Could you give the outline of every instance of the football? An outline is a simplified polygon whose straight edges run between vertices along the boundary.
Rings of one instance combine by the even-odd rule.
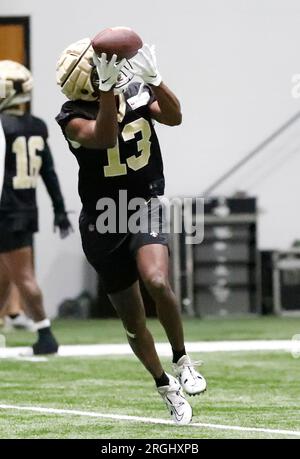
[[[143,45],[142,41],[138,34],[131,29],[126,27],[115,27],[111,28],[107,28],[100,32],[92,39],[91,43],[94,50],[99,57],[102,53],[106,53],[109,60],[113,54],[117,55],[119,60],[123,58],[129,59],[136,55],[138,51]]]

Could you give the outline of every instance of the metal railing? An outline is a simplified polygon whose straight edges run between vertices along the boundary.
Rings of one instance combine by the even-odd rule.
[[[209,197],[216,191],[218,187],[230,179],[237,172],[262,152],[292,126],[299,121],[300,117],[300,112],[297,112],[283,124],[269,135],[265,140],[260,143],[233,166],[223,174],[201,193],[204,198]]]

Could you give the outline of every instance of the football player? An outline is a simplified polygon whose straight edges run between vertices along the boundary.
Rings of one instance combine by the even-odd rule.
[[[66,213],[63,198],[47,141],[48,133],[44,122],[25,111],[25,104],[30,101],[33,82],[31,72],[22,65],[13,61],[5,60],[0,62],[0,78],[5,89],[5,97],[0,100],[0,266],[1,270],[0,287],[0,307],[4,306],[8,297],[11,282],[16,285],[23,299],[27,311],[35,322],[35,329],[39,335],[37,341],[33,346],[33,354],[49,354],[56,353],[58,349],[58,344],[52,333],[50,321],[46,316],[43,305],[42,294],[36,280],[33,265],[33,235],[38,229],[38,220],[36,200],[36,186],[39,175],[41,175],[52,201],[54,210],[54,225],[59,228],[62,237],[67,235],[72,228]]]
[[[94,54],[89,39],[83,39],[71,45],[62,53],[57,66],[57,82],[69,100],[62,107],[56,119],[61,127],[64,136],[79,165],[79,192],[83,206],[80,219],[80,227],[83,249],[88,260],[100,276],[109,297],[123,323],[129,343],[133,351],[153,377],[159,392],[167,406],[173,420],[179,424],[190,423],[193,411],[183,392],[192,395],[202,393],[206,388],[205,378],[197,372],[185,349],[182,323],[177,302],[168,280],[168,236],[163,230],[162,213],[155,206],[151,208],[151,202],[164,193],[163,165],[159,143],[154,128],[153,120],[171,126],[180,125],[182,116],[178,99],[162,80],[157,66],[154,48],[145,45],[134,59],[118,61],[116,54],[109,61],[104,53],[99,57]],[[159,219],[158,231],[103,233],[98,231],[96,206],[99,199],[106,197],[113,199],[118,204],[119,190],[126,190],[128,200],[138,197],[143,198],[144,211]],[[140,276],[156,305],[158,317],[164,327],[173,351],[173,364],[176,378],[164,371],[155,349],[153,338],[146,326],[145,311],[140,291],[138,276]]]

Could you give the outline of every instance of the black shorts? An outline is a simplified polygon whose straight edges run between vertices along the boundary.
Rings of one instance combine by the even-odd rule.
[[[168,246],[169,236],[163,225],[164,216],[159,206],[150,207],[149,203],[146,203],[144,213],[147,214],[148,223],[151,217],[155,221],[154,228],[147,225],[143,227],[141,231],[134,233],[129,231],[126,233],[109,233],[101,234],[97,229],[97,220],[95,216],[91,216],[82,211],[80,217],[80,229],[83,249],[87,259],[97,272],[102,280],[104,288],[107,293],[112,293],[126,289],[138,279],[138,272],[136,262],[136,253],[140,247],[151,244],[158,244]]]
[[[0,230],[0,253],[4,253],[9,252],[20,249],[26,247],[32,247],[33,243],[33,232],[20,231],[8,232],[9,231]]]

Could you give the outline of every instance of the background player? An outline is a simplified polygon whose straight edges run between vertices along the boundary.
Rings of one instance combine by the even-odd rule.
[[[190,422],[193,411],[183,394],[182,388],[189,394],[198,394],[206,389],[205,379],[195,369],[185,350],[182,324],[178,305],[169,284],[168,275],[168,237],[162,231],[162,220],[157,232],[101,234],[96,230],[96,204],[99,198],[106,197],[113,198],[118,205],[119,190],[126,190],[128,198],[142,197],[144,201],[144,212],[150,213],[150,200],[164,193],[163,166],[159,144],[153,125],[152,118],[169,126],[181,124],[181,114],[179,100],[162,81],[157,68],[154,49],[145,45],[136,60],[118,62],[115,54],[109,62],[104,54],[99,58],[93,54],[89,38],[71,45],[63,53],[58,63],[57,78],[63,92],[71,101],[64,104],[57,118],[70,148],[79,163],[79,191],[83,206],[80,221],[83,248],[88,260],[100,275],[110,299],[122,321],[130,344],[134,352],[154,378],[159,392],[169,409],[171,416],[176,423],[183,424]],[[145,313],[139,286],[138,275],[140,275],[146,287],[156,304],[158,316],[165,329],[173,350],[173,361],[175,373],[179,380],[165,373],[157,355],[152,337],[146,326]],[[137,82],[130,82],[135,74],[142,78],[143,85]],[[160,210],[155,208],[157,218],[161,218]]]
[[[47,141],[48,134],[46,125],[42,120],[26,113],[24,104],[30,100],[33,83],[31,73],[22,65],[16,62],[6,60],[0,62],[0,78],[5,82],[6,90],[6,96],[0,104],[0,167],[4,168],[0,172],[0,264],[1,268],[0,289],[0,307],[5,305],[12,282],[16,285],[22,297],[27,311],[35,322],[35,328],[38,334],[38,340],[33,346],[33,354],[46,354],[58,352],[58,344],[52,333],[49,320],[46,316],[43,305],[42,294],[36,280],[33,265],[33,233],[38,230],[38,215],[36,201],[36,186],[39,175],[41,175],[52,201],[54,210],[54,225],[59,228],[62,237],[66,236],[72,228],[66,213],[63,198]]]
[[[12,329],[24,329],[30,331],[34,331],[34,322],[25,314],[24,309],[24,305],[20,294],[15,284],[11,283],[10,287],[10,291],[6,303],[0,310],[0,317],[2,321],[6,331]],[[0,279],[2,274],[0,265]],[[5,276],[5,270],[4,273]]]

